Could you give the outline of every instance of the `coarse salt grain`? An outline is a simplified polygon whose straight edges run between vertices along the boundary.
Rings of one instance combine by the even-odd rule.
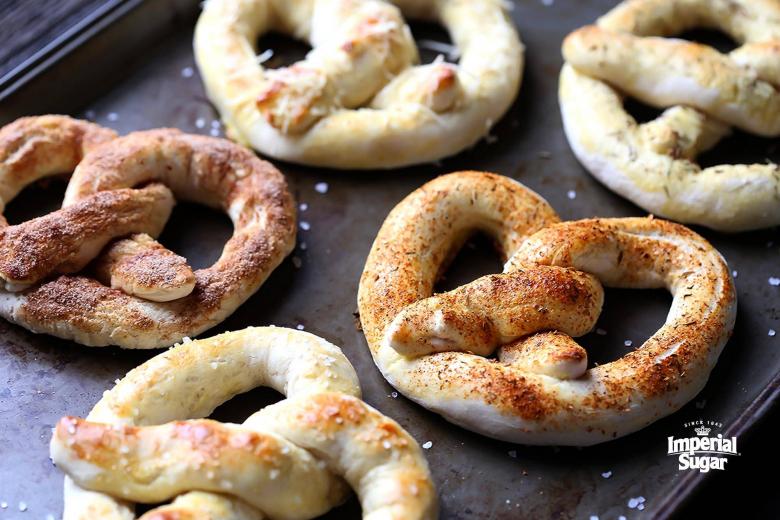
[[[601,474],[602,477],[606,479],[610,478],[612,475],[612,471],[606,471]]]
[[[194,72],[193,68],[188,66],[189,67],[184,67],[181,71],[181,76],[185,78],[191,78],[194,74]]]
[[[769,277],[768,280],[769,285],[774,286],[780,286],[780,278],[776,277]]]
[[[774,337],[776,334],[776,330],[772,329],[769,329],[768,334],[769,337]]]
[[[0,502],[0,508],[5,509],[8,507],[8,503],[4,501],[2,502]]]
[[[606,330],[601,328],[597,328],[595,332],[596,332],[597,335],[599,335],[603,336],[607,334],[607,332]]]
[[[209,134],[213,137],[218,137],[220,133],[219,128],[212,128],[211,130],[210,128]]]
[[[305,231],[307,231],[311,229],[311,226],[309,222],[307,221],[301,221],[300,224],[300,228]]]
[[[426,450],[431,448],[433,444],[432,441],[426,441],[422,446],[423,449],[427,449]]]
[[[305,328],[303,324],[298,324],[296,327],[297,330],[304,330],[304,328]]]
[[[567,195],[568,199],[573,200],[576,198],[577,194],[575,190],[569,190],[567,193]]]
[[[204,118],[197,118],[195,122],[195,124],[196,128],[201,129],[205,127],[206,123]]]
[[[631,340],[626,340],[625,339],[624,344],[627,347],[631,347],[633,345],[633,341]]]
[[[119,115],[115,112],[110,112],[109,114],[108,112],[107,119],[110,121],[116,121],[119,119]]]
[[[302,211],[306,211],[308,208],[308,204],[306,203],[300,203],[299,206],[299,210]]]
[[[321,194],[324,194],[328,192],[329,187],[328,183],[324,182],[317,182],[314,187],[315,191],[316,191]]]
[[[738,272],[737,270],[733,270],[732,273],[733,278],[737,278],[738,276]]]
[[[590,515],[589,520],[599,520],[599,519],[598,515]]]
[[[21,501],[20,501],[18,505],[18,510],[21,512],[25,512],[28,508],[27,504],[25,502]]]
[[[396,398],[397,398],[399,394],[398,393],[397,391],[392,391],[394,392],[391,392],[390,396],[395,399]]]

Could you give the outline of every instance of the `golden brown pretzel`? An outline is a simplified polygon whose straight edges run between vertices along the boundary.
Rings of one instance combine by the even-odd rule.
[[[52,459],[66,473],[65,520],[119,519],[134,518],[132,506],[124,500],[157,503],[176,497],[174,501],[146,512],[144,520],[187,518],[199,514],[217,518],[260,519],[264,514],[279,519],[301,519],[319,516],[344,499],[347,488],[340,474],[357,493],[363,507],[364,518],[408,520],[435,519],[438,505],[429,470],[418,444],[398,424],[361,401],[357,376],[348,360],[337,347],[309,333],[282,328],[262,327],[227,333],[175,347],[134,369],[96,404],[87,420],[63,418],[55,430],[51,444]],[[257,386],[269,386],[286,395],[284,400],[261,410],[239,425],[206,420],[182,420],[207,416],[221,403]]]
[[[780,169],[777,164],[719,165],[702,169],[696,162],[697,155],[715,146],[735,126],[747,132],[768,137],[780,136],[780,4],[775,0],[626,0],[598,20],[597,24],[574,31],[562,43],[566,62],[560,76],[559,98],[566,134],[576,156],[586,169],[609,188],[656,215],[726,231],[742,231],[780,224]],[[668,37],[696,27],[717,28],[727,33],[741,46],[726,55],[704,45]],[[624,93],[665,111],[657,119],[640,125],[623,107]]]
[[[679,408],[700,391],[733,329],[737,299],[729,271],[722,257],[702,238],[683,226],[651,218],[597,219],[559,223],[554,212],[544,200],[514,180],[488,173],[460,172],[436,178],[408,196],[392,210],[380,230],[366,262],[358,293],[360,318],[374,361],[387,380],[403,394],[457,424],[492,437],[527,444],[591,445],[631,433]],[[603,297],[601,285],[635,288],[667,288],[675,297],[665,325],[637,350],[616,361],[587,370],[587,352],[568,335],[582,335],[596,324]],[[435,282],[450,254],[476,229],[492,234],[507,262],[501,275],[489,275],[447,293],[431,296]],[[496,350],[498,359],[487,358]]]
[[[520,88],[524,50],[502,0],[294,0],[208,0],[196,26],[194,42],[196,60],[207,91],[222,116],[231,137],[271,157],[312,165],[351,169],[388,168],[438,160],[469,147],[483,137],[508,109]],[[447,27],[461,55],[458,65],[440,61],[418,66],[418,54],[404,16],[438,22]],[[258,61],[254,47],[259,35],[273,29],[308,41],[313,47],[305,59],[289,67],[267,70]]]
[[[282,174],[244,148],[224,140],[184,134],[174,130],[150,130],[118,138],[94,125],[58,116],[47,116],[14,122],[0,132],[0,188],[10,198],[30,181],[75,167],[61,211],[0,231],[0,274],[7,290],[0,292],[0,315],[36,332],[45,332],[90,345],[117,345],[127,348],[152,348],[170,345],[184,337],[195,335],[220,322],[258,289],[265,279],[291,250],[295,240],[295,209]],[[224,209],[234,222],[234,233],[214,266],[193,272],[182,258],[168,251],[151,238],[160,232],[173,204],[172,191],[177,197]],[[50,276],[81,270],[111,239],[142,232],[111,244],[96,264],[96,272],[108,286],[82,275]],[[104,142],[82,158],[85,143]],[[47,160],[39,158],[46,151]]]

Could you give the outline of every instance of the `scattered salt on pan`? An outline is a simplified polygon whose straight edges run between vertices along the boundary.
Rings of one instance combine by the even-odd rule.
[[[96,113],[95,111],[90,109],[91,110],[87,110],[84,114],[84,117],[89,120],[94,120],[96,117]]]
[[[219,128],[221,124],[220,121],[215,119],[211,121],[211,127],[214,128]]]
[[[622,515],[620,515],[619,517],[618,515],[618,520],[627,520],[626,516]]]
[[[307,250],[308,246],[306,242],[301,242],[299,245],[299,249],[303,251]]]
[[[218,137],[220,133],[219,128],[211,128],[209,132],[209,134],[213,137]]]
[[[108,112],[107,119],[110,121],[116,121],[119,119],[119,115],[115,112],[110,112],[109,114]]]
[[[509,457],[513,458],[517,458],[517,451],[515,450],[509,450],[508,453]]]
[[[433,444],[432,441],[426,441],[422,446],[423,449],[427,449],[426,450],[431,448]]]
[[[27,509],[28,507],[25,501],[20,501],[18,505],[18,510],[21,512],[25,512]]]
[[[189,343],[193,341],[190,337],[186,336],[185,335],[182,339],[182,343],[187,344],[185,343]]]
[[[188,67],[184,67],[181,71],[181,76],[185,78],[189,78],[193,76],[194,75],[194,71],[192,67],[186,66]]]
[[[780,278],[776,277],[769,277],[768,280],[769,285],[774,286],[780,286]]]
[[[300,224],[300,228],[305,231],[307,231],[311,229],[311,226],[309,222],[307,221],[301,221]]]
[[[607,334],[607,332],[605,329],[601,328],[597,328],[595,332],[596,332],[597,335],[599,335],[603,336]]]
[[[630,509],[634,509],[639,505],[639,501],[635,498],[630,498],[627,504]]]
[[[738,272],[737,270],[733,270],[732,273],[733,278],[737,278],[738,276]]]
[[[554,0],[541,0],[541,2],[543,5],[548,7],[553,5],[554,4]]]
[[[590,515],[589,520],[599,520],[599,516],[597,515]]]
[[[304,330],[304,328],[305,328],[303,324],[298,324],[296,327],[297,330]]]
[[[394,392],[391,392],[390,396],[395,399],[396,398],[397,398],[399,394],[398,393],[397,391],[392,391]]]
[[[768,336],[770,337],[774,337],[776,335],[776,331],[775,330],[770,328],[768,332]]]
[[[568,199],[572,200],[576,198],[577,194],[575,190],[569,190],[567,193],[567,195]]]
[[[0,502],[0,508],[5,509],[8,507],[8,503],[4,501],[2,502]]]
[[[46,515],[45,520],[55,520],[55,516],[51,513]]]
[[[612,472],[611,470],[602,473],[601,476],[606,479],[610,478],[612,476]]]
[[[120,379],[118,378],[116,379],[115,379],[114,383],[117,384],[121,383],[120,382]]]
[[[624,341],[624,345],[627,347],[631,347],[633,345],[633,341],[628,339]]]
[[[328,192],[329,187],[328,183],[324,182],[317,182],[314,187],[315,191],[316,191],[321,194],[324,194]]]
[[[299,204],[299,210],[302,211],[306,211],[308,208],[308,204],[304,202],[303,202]]]
[[[200,129],[204,128],[206,123],[204,118],[197,118],[195,122],[195,124],[196,128]]]

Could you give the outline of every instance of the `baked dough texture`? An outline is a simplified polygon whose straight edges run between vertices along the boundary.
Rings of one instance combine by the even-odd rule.
[[[0,225],[0,315],[32,331],[47,333],[91,346],[116,345],[126,348],[160,348],[200,333],[222,321],[255,292],[295,245],[295,205],[281,172],[246,149],[226,140],[186,134],[170,129],[137,132],[121,137],[94,124],[59,116],[44,116],[22,119],[0,129],[0,208],[25,186],[43,177],[73,171],[61,210],[11,227],[3,219]],[[162,230],[174,204],[174,197],[221,209],[230,216],[235,229],[214,266],[194,271],[182,259],[153,240]],[[82,270],[93,260],[95,279]]]
[[[64,417],[54,430],[51,445],[51,458],[66,474],[64,520],[120,520],[135,518],[133,502],[157,503],[174,499],[143,514],[142,520],[181,518],[244,519],[276,518],[293,520],[315,518],[345,500],[350,486],[358,494],[365,519],[417,520],[437,518],[438,503],[428,466],[416,441],[395,422],[361,401],[357,374],[339,348],[312,334],[284,328],[264,327],[241,330],[178,345],[131,371],[97,403],[86,419]],[[201,419],[231,397],[260,386],[270,387],[287,396],[282,401],[264,408],[239,425]]]
[[[197,23],[194,42],[196,60],[209,97],[218,109],[231,137],[271,157],[304,164],[346,169],[391,168],[434,161],[454,154],[478,142],[509,108],[520,87],[524,50],[504,3],[499,0],[291,0],[208,0]],[[461,56],[458,65],[438,61],[418,66],[419,55],[403,16],[442,23],[447,28]],[[274,29],[310,43],[313,49],[304,60],[282,69],[267,69],[258,63],[255,47],[258,36]]]
[[[780,137],[780,3],[774,0],[626,0],[600,19],[595,26],[587,26],[570,34],[563,42],[564,66],[560,75],[559,98],[566,134],[573,151],[583,166],[605,185],[651,213],[683,222],[733,232],[780,225],[780,168],[777,164],[719,165],[702,169],[695,161],[698,154],[712,148],[734,128],[765,137]],[[725,55],[705,45],[667,37],[698,27],[721,29],[742,46]],[[624,94],[665,111],[656,119],[641,125],[622,108]]]
[[[736,312],[736,295],[731,275],[721,255],[700,236],[680,225],[653,218],[592,219],[560,223],[553,209],[539,196],[510,178],[482,172],[459,172],[437,178],[412,193],[389,213],[371,248],[359,286],[358,301],[361,323],[374,361],[386,379],[405,396],[468,429],[505,441],[542,445],[591,445],[629,434],[679,409],[701,390],[732,331]],[[587,351],[572,339],[594,328],[603,303],[603,285],[624,288],[667,288],[674,298],[665,324],[639,348],[617,360],[587,369]],[[472,232],[483,231],[493,237],[506,261],[502,274],[488,275],[449,292],[432,296],[434,285],[449,260]]]

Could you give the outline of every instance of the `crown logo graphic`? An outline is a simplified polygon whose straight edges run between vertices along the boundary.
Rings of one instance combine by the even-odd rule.
[[[694,430],[697,436],[706,436],[710,433],[711,429],[711,428],[701,425],[703,426],[696,427],[695,430]]]

